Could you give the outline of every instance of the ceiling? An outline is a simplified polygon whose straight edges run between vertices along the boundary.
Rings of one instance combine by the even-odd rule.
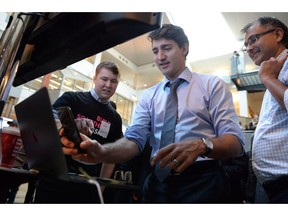
[[[243,36],[240,31],[245,25],[257,19],[262,16],[268,16],[275,17],[282,21],[282,22],[288,26],[288,13],[286,12],[238,12],[223,12],[222,14],[225,20],[235,36],[236,40],[243,40]]]
[[[155,65],[151,49],[151,43],[148,41],[147,34],[138,37],[113,48],[120,53],[122,57],[118,57],[117,61],[121,70],[122,79],[127,81],[130,84],[136,87],[136,89],[140,89],[147,85],[148,87],[157,83],[163,79],[163,75]],[[277,12],[273,13],[257,12],[223,12],[222,14],[224,19],[234,35],[236,41],[243,41],[243,36],[240,31],[246,24],[255,20],[261,16],[271,16],[276,17],[282,21],[288,26],[288,13],[283,13]],[[230,53],[225,54],[227,55],[216,56],[212,58],[191,62],[189,63],[193,71],[196,71],[200,73],[209,73],[217,75],[221,75],[221,71],[229,71],[230,67],[230,59],[234,50],[232,48]],[[107,59],[116,58],[108,53],[104,53],[102,58]],[[163,23],[171,23],[165,12],[164,16]],[[195,43],[199,43],[199,41],[193,41],[193,35],[190,39],[190,48]],[[251,64],[252,70],[255,66],[253,62],[249,62],[249,58],[247,58],[246,64]],[[137,71],[130,67],[129,68],[129,63],[138,67]],[[181,27],[181,23],[173,23]],[[193,26],[193,20],[191,20],[191,26]],[[198,20],[194,21],[198,23]],[[239,47],[240,52],[241,47]]]

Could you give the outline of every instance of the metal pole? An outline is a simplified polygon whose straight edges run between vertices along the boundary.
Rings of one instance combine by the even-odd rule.
[[[22,38],[28,23],[31,18],[31,16],[18,13],[14,13],[11,17],[10,21],[1,38],[0,43],[0,82],[1,80],[0,87],[0,114],[2,115],[3,110],[10,90],[16,73],[19,65],[19,59],[15,60],[16,55],[20,44],[22,42]]]

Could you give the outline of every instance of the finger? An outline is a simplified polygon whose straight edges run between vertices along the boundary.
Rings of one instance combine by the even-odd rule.
[[[87,120],[89,129],[92,128],[94,128],[94,124],[92,120],[90,119]]]
[[[157,160],[162,159],[169,154],[175,149],[175,143],[171,143],[173,144],[170,144],[160,149],[155,157]],[[172,159],[171,157],[170,159]]]
[[[60,140],[62,144],[63,145],[68,148],[74,148],[75,145],[74,142],[73,142],[66,137],[65,135],[61,135],[60,138]]]
[[[178,159],[179,162],[180,160],[180,164],[175,170],[174,168],[175,172],[181,172],[185,171],[188,167],[193,166],[193,165],[195,162],[197,158],[198,157],[193,158],[190,157],[186,158],[184,159],[186,160]]]
[[[182,162],[181,162],[179,166],[174,169],[176,171],[174,172],[179,172],[180,173],[184,171],[190,166],[191,166],[191,163],[187,163],[186,161]]]
[[[78,119],[76,119],[74,120],[77,127],[80,132],[82,128],[81,124],[81,121]]]
[[[86,161],[87,159],[87,154],[76,154],[72,156],[73,159],[81,161]]]
[[[174,143],[169,145],[169,150],[168,147],[166,152],[165,150],[166,155],[161,159],[160,165],[162,164],[163,166],[167,165],[170,169],[174,169],[175,167],[175,163],[174,159],[176,159],[176,164],[178,160],[178,162],[180,162],[185,159],[185,155],[183,151],[177,144]],[[177,165],[179,165],[178,163]],[[174,163],[171,163],[172,162]]]
[[[82,133],[87,134],[87,130],[85,121],[82,119],[75,119],[76,124],[79,132]]]
[[[159,164],[161,168],[162,167],[167,166],[171,169],[174,169],[174,165],[175,165],[173,162],[173,161],[175,157],[174,158],[173,153],[172,155],[171,153],[167,155],[163,158],[162,159]]]
[[[82,121],[81,122],[82,125],[81,126],[85,132],[85,134],[89,135],[89,137],[92,133],[91,127],[92,129],[94,126],[93,121],[90,119],[86,119]]]
[[[165,166],[168,162],[170,162],[173,157],[174,156],[169,156],[169,154],[173,149],[173,148],[172,144],[169,145],[159,150],[156,156],[152,159],[151,164],[152,166],[156,165],[157,162],[160,161],[159,165],[161,168]]]
[[[92,144],[91,143],[91,139],[85,135],[81,133],[80,134],[82,141],[80,144],[80,147],[84,149],[85,149],[89,148]]]
[[[83,133],[88,134],[88,127],[86,121],[82,121],[80,122],[81,124],[81,128],[83,131]]]
[[[74,155],[78,154],[78,150],[73,148],[70,148],[62,147],[62,150],[64,154],[69,155]]]
[[[179,154],[177,157],[176,155],[172,161],[174,163],[170,163],[169,166],[170,169],[174,169],[174,171],[178,172],[182,172],[186,170],[187,168],[193,164],[197,157],[192,157],[191,153],[187,158],[187,155],[183,154]]]
[[[64,134],[64,129],[62,128],[60,128],[59,133],[60,136],[63,136]]]
[[[83,134],[91,135],[91,131],[92,132],[88,123],[88,120],[86,119],[76,119],[74,120],[77,127],[80,133],[85,133]]]
[[[174,158],[170,164],[172,164],[174,170],[178,168],[182,163],[182,161],[181,163],[178,159],[177,161],[177,158]]]
[[[167,161],[167,167],[172,170],[174,170],[178,168],[182,163],[182,159],[181,161],[178,157],[174,156],[168,163]]]
[[[80,133],[81,138],[83,141],[88,140],[89,140],[89,137],[82,133]]]

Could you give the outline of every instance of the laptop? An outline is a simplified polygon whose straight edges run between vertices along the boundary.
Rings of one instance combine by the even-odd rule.
[[[65,157],[62,150],[62,146],[56,124],[48,91],[46,87],[43,87],[32,95],[19,103],[15,106],[15,110],[19,127],[24,149],[25,151],[29,170],[36,170],[40,175],[54,177],[62,180],[86,183],[91,183],[87,177],[88,176],[81,175],[74,173],[69,173],[68,170]],[[92,177],[101,185],[132,190],[137,190],[140,188],[122,181],[111,179],[96,177]]]

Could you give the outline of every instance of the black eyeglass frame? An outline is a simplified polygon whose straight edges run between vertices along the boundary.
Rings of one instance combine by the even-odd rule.
[[[271,29],[261,33],[252,35],[248,38],[247,43],[244,43],[243,48],[242,46],[242,50],[243,52],[247,52],[247,50],[248,45],[250,46],[257,42],[261,37],[267,34],[274,32],[277,28],[273,29]]]

